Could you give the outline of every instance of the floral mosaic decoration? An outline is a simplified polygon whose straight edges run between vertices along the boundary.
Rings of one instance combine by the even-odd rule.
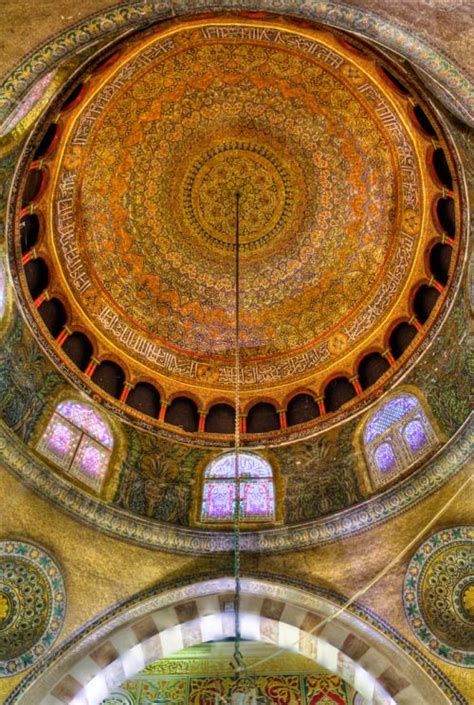
[[[462,526],[445,529],[435,533],[419,547],[409,563],[404,582],[403,597],[406,617],[415,635],[423,645],[437,657],[455,665],[470,668],[474,667],[474,550],[474,527]]]
[[[40,548],[28,543],[8,540],[0,542],[0,677],[8,677],[27,669],[42,657],[53,645],[62,627],[66,606],[66,595],[64,583],[59,567],[51,557]]]

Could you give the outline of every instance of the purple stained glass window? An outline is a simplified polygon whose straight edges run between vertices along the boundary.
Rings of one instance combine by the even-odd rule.
[[[48,448],[56,455],[61,458],[66,457],[70,451],[73,443],[73,434],[70,428],[54,418],[51,427],[51,432],[47,441]]]
[[[103,472],[106,469],[103,467],[104,455],[98,448],[88,445],[82,447],[79,455],[78,453],[78,463],[82,471],[93,477],[102,476]]]
[[[38,444],[39,449],[48,457],[71,474],[95,490],[100,490],[110,459],[112,443],[112,436],[108,428],[93,409],[78,402],[68,400],[58,405],[57,410],[50,419],[48,426]]]
[[[394,424],[415,409],[421,408],[417,399],[414,395],[408,394],[401,394],[386,403],[371,417],[366,426],[364,433],[364,441],[366,444],[371,442],[387,430]]]
[[[388,472],[395,467],[396,463],[395,455],[391,444],[387,442],[383,442],[380,446],[377,447],[374,453],[374,457],[376,462],[379,469],[382,473]]]
[[[415,453],[419,452],[423,448],[429,444],[422,423],[418,418],[411,421],[404,427],[403,432],[404,437],[411,451]]]
[[[274,490],[273,483],[266,480],[259,480],[255,481],[243,482],[241,485],[241,515],[243,519],[250,519],[260,518],[273,519],[274,509]]]
[[[268,462],[259,456],[246,452],[239,452],[238,457],[239,476],[245,478],[272,478],[273,475],[271,467]],[[220,456],[211,462],[205,472],[205,478],[234,478],[236,474],[236,455],[234,451]]]
[[[234,483],[219,481],[214,482],[210,481],[205,483],[204,487],[203,496],[202,515],[204,519],[223,520],[228,520],[233,518],[234,504]]]
[[[268,462],[256,454],[246,452],[238,453],[238,461],[239,475],[243,480],[240,485],[240,515],[243,520],[262,521],[274,520],[275,507],[273,477],[272,469]],[[236,453],[227,453],[210,462],[204,474],[203,498],[201,516],[203,521],[232,521],[234,515],[235,489]]]
[[[103,445],[108,448],[112,448],[113,442],[112,434],[106,425],[95,411],[90,407],[75,401],[69,400],[59,404],[57,411],[76,426],[97,440]]]

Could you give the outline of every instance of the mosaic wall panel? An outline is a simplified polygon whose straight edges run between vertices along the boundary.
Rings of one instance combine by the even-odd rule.
[[[236,683],[232,677],[200,677],[172,675],[165,676],[139,677],[125,683],[120,690],[103,701],[102,705],[153,705],[166,702],[176,705],[214,705],[216,694],[222,695],[234,692]],[[266,698],[267,705],[353,705],[355,696],[353,688],[335,675],[287,674],[275,674],[258,674],[252,680],[252,685],[257,691],[257,697]]]
[[[25,542],[9,541],[1,541],[0,546],[0,677],[6,677],[20,672],[31,666],[51,648],[61,629],[64,618],[66,603],[66,597],[63,579],[59,568],[52,558],[40,548]]]
[[[409,563],[405,579],[403,596],[406,616],[413,631],[426,648],[438,657],[457,666],[474,667],[474,527],[452,527],[435,533],[419,547]]]

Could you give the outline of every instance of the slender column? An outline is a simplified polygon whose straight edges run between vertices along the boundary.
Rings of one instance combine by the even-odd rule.
[[[349,379],[350,380],[348,381],[352,383],[357,394],[362,394],[363,390],[360,383],[358,375],[355,375]]]
[[[429,281],[428,285],[434,287],[438,292],[443,293],[444,291],[444,286],[441,284],[432,276]]]
[[[199,414],[198,432],[204,432],[205,430],[205,422],[207,415],[207,411],[203,410],[202,410],[198,412]]]
[[[95,371],[99,363],[99,360],[94,357],[91,357],[91,359],[85,371],[85,375],[90,378],[91,378]]]
[[[319,396],[314,398],[318,405],[321,417],[322,416],[326,414],[325,402],[324,401],[324,396]]]
[[[64,326],[61,332],[57,335],[56,340],[57,344],[61,347],[63,346],[67,339],[72,333],[72,331],[66,326]]]
[[[287,428],[287,424],[286,409],[281,409],[279,410],[278,411],[280,424],[280,428],[281,430],[285,430]]]
[[[408,322],[408,323],[412,325],[419,331],[422,329],[422,325],[416,316],[417,315],[412,315]]]
[[[166,410],[170,403],[164,400],[161,400],[160,410],[159,413],[158,420],[162,422],[164,422],[165,418]]]
[[[34,301],[34,307],[38,309],[44,301],[48,301],[50,297],[46,288]]]
[[[455,242],[453,238],[449,237],[446,233],[443,233],[441,239],[442,244],[449,244],[450,246],[454,246]]]
[[[36,248],[33,247],[22,256],[22,264],[25,265],[30,261],[33,259],[36,259],[38,255],[37,254]]]
[[[126,403],[130,392],[133,388],[135,386],[131,383],[126,381],[124,384],[119,400],[124,403]]]
[[[34,210],[34,204],[32,201],[31,203],[24,207],[20,210],[20,218],[24,217],[25,215],[29,215],[33,214]]]
[[[384,357],[389,363],[391,367],[395,366],[395,360],[391,351],[389,347],[386,350],[382,352],[382,357]]]

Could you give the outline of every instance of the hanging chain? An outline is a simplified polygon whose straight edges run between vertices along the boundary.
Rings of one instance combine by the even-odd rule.
[[[236,237],[235,254],[235,373],[235,467],[234,508],[234,567],[235,589],[234,603],[235,625],[235,645],[234,656],[237,666],[237,673],[242,669],[242,655],[240,649],[241,634],[240,627],[240,521],[241,482],[239,467],[240,435],[240,318],[240,264],[239,241],[239,215],[240,193],[236,192],[236,224],[235,233]]]

